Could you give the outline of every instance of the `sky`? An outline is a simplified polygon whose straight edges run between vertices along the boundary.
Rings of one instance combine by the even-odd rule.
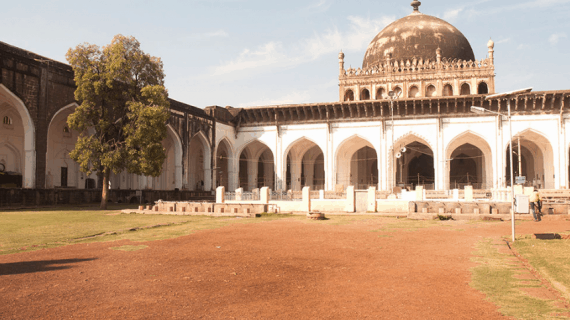
[[[360,67],[368,44],[387,24],[412,13],[411,0],[365,0],[354,2],[335,0],[272,1],[264,0],[164,0],[160,1],[132,0],[101,0],[97,1],[69,0],[34,1],[28,0],[9,1],[4,0],[0,22],[0,41],[64,62],[66,51],[84,42],[102,46],[109,44],[115,34],[131,35],[140,41],[143,52],[162,58],[166,75],[165,82],[170,98],[201,108],[214,105],[240,107],[285,104],[331,102],[338,101],[338,52],[345,52],[345,67]],[[489,37],[495,41],[496,93],[530,87],[537,91],[570,89],[570,0],[476,0],[470,1],[424,0],[420,12],[444,19],[459,29],[469,39],[477,60],[486,58]]]

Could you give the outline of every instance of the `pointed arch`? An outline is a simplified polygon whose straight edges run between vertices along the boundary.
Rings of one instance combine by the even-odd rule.
[[[432,144],[428,139],[423,136],[412,131],[410,131],[396,138],[394,143],[396,146],[410,143],[416,141],[426,145],[427,146],[433,151],[434,148]],[[389,151],[391,151],[394,146],[390,146]]]
[[[422,185],[427,189],[431,189],[435,188],[435,168],[433,147],[429,140],[420,135],[411,131],[398,138],[393,146],[389,150],[391,154],[389,158],[389,163],[392,169],[390,178],[393,186],[400,185],[412,188],[418,185]],[[392,151],[395,146],[395,152]]]
[[[326,161],[321,147],[311,139],[305,136],[303,136],[288,145],[283,154],[283,163],[285,164],[282,177],[285,177],[285,184],[287,189],[297,190],[301,190],[302,186],[306,185],[315,188],[324,188],[324,185],[316,185],[315,176],[324,177],[324,162]],[[323,156],[323,163],[317,163],[316,161],[319,157],[321,153]]]
[[[238,175],[240,187],[247,191],[266,186],[272,189],[274,188],[275,175],[275,157],[273,152],[268,145],[256,138],[249,141],[240,148],[238,153],[240,158]]]
[[[36,156],[35,141],[36,131],[35,126],[28,110],[22,100],[18,97],[2,84],[0,84],[0,106],[6,103],[15,108],[20,116],[23,125],[24,133],[24,148],[23,152],[25,155],[23,163],[24,163],[23,174],[23,181],[22,186],[25,188],[32,188],[36,187]]]
[[[47,130],[46,163],[46,188],[50,188],[58,186],[82,188],[78,180],[80,176],[79,166],[72,160],[73,164],[61,157],[61,152],[73,150],[79,135],[79,132],[70,129],[68,133],[64,133],[64,128],[67,127],[67,119],[74,111],[78,107],[77,103],[73,102],[61,108],[51,117]],[[66,182],[61,180],[66,178]]]
[[[167,131],[173,142],[174,152],[174,173],[173,171],[174,179],[174,189],[181,189],[182,187],[182,142],[180,137],[176,131],[175,131],[171,125],[167,124]]]
[[[209,142],[205,135],[202,131],[198,131],[191,139],[188,145],[186,170],[187,176],[186,181],[189,190],[203,190],[201,191],[211,190],[212,183],[211,170],[211,147]],[[200,157],[202,158],[200,162]]]
[[[215,162],[215,175],[214,179],[216,187],[220,186],[224,186],[226,190],[230,190],[230,171],[232,171],[233,165],[235,161],[235,152],[232,146],[227,137],[224,137],[216,144],[214,164]],[[233,181],[232,186],[233,188]]]
[[[487,189],[493,187],[493,159],[492,150],[489,144],[484,137],[468,129],[454,137],[447,145],[445,149],[445,159],[450,160],[445,162],[445,180],[448,188],[451,188],[459,184],[460,188],[464,183],[472,185],[477,189]],[[468,177],[471,173],[471,178]]]
[[[336,175],[336,185],[341,185],[345,188],[352,185],[359,189],[365,189],[371,186],[377,186],[379,180],[378,171],[378,160],[379,156],[377,151],[369,140],[359,135],[355,134],[342,142],[335,151],[335,157],[334,168]]]
[[[532,128],[528,128],[514,133],[512,143],[514,152],[517,152],[519,139],[520,137],[521,147],[522,168],[518,169],[518,156],[513,153],[513,171],[515,175],[521,174],[527,177],[527,182],[536,187],[550,189],[555,188],[554,173],[554,156],[553,143],[549,140],[545,134]],[[502,149],[506,151],[503,156],[503,160],[505,164],[503,174],[505,181],[510,181],[510,173],[509,142],[508,140]]]

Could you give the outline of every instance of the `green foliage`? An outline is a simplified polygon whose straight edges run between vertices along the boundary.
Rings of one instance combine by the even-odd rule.
[[[570,241],[566,240],[555,240],[517,239],[513,246],[533,267],[536,270],[556,288],[566,299],[570,301],[570,255],[567,253],[570,252]]]
[[[435,219],[438,220],[442,221],[453,220],[452,216],[450,215],[442,215],[438,214]]]
[[[474,260],[478,265],[472,269],[472,281],[470,285],[485,294],[488,300],[499,306],[501,314],[518,319],[569,319],[563,315],[557,316],[567,311],[559,306],[556,301],[539,298],[525,293],[525,288],[541,288],[541,283],[538,279],[528,279],[517,277],[517,275],[526,273],[530,274],[515,257],[510,254],[500,253],[492,240],[487,239],[478,243]],[[551,257],[559,260],[568,255],[564,252],[558,252],[559,257]],[[562,266],[558,265],[549,271],[553,271]],[[533,262],[529,260],[534,267]]]
[[[161,142],[166,138],[166,123],[169,117],[169,105],[167,92],[164,86],[164,78],[163,65],[160,59],[144,53],[140,48],[140,44],[135,38],[117,35],[108,46],[102,48],[89,44],[82,44],[68,51],[66,57],[75,72],[75,82],[77,86],[75,97],[80,104],[67,120],[70,128],[79,131],[80,135],[70,157],[79,163],[81,170],[89,175],[95,171],[108,176],[109,172],[119,173],[125,169],[130,173],[159,177],[166,154]]]

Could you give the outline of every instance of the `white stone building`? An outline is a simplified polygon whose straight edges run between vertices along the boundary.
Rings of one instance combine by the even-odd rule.
[[[361,189],[376,185],[379,190],[391,190],[393,186],[407,186],[424,185],[427,189],[446,190],[471,184],[477,189],[503,188],[510,184],[509,145],[509,123],[506,118],[492,113],[476,114],[470,112],[470,106],[479,106],[491,111],[506,114],[509,101],[511,108],[515,176],[526,176],[526,184],[546,189],[566,189],[569,181],[569,151],[570,133],[567,129],[570,91],[533,92],[486,100],[486,96],[495,93],[494,42],[487,43],[489,57],[476,61],[468,40],[454,27],[445,21],[419,12],[419,1],[414,1],[412,14],[389,25],[372,40],[365,55],[362,68],[344,70],[344,53],[339,53],[339,102],[255,107],[237,109],[226,107],[229,121],[217,123],[215,136],[213,186],[223,185],[229,191],[241,187],[248,190],[267,185],[274,190],[299,190],[304,186],[332,191],[352,185]],[[400,96],[392,101],[388,94],[391,90]]]

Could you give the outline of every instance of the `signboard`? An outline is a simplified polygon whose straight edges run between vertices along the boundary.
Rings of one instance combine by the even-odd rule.
[[[526,182],[526,177],[524,176],[517,176],[515,180],[515,184],[525,184]]]

